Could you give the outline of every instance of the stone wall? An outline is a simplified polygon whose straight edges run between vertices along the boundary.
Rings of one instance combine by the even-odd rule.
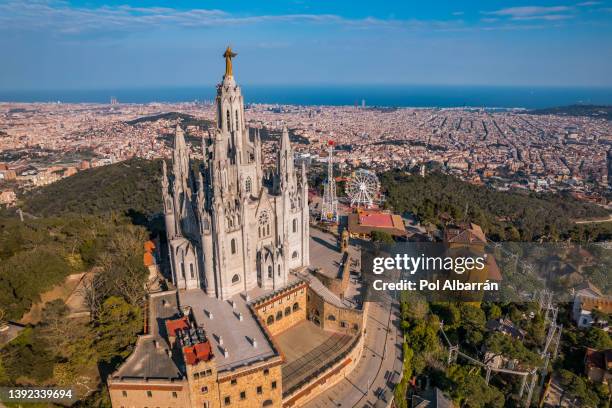
[[[350,335],[354,335],[361,331],[365,324],[364,320],[366,315],[365,311],[342,307],[326,302],[323,297],[316,292],[309,288],[307,300],[308,310],[307,318],[323,329],[331,331]]]
[[[274,336],[292,327],[306,319],[308,285],[303,282],[298,282],[257,301],[253,302],[252,307],[262,323],[267,329],[270,334]]]
[[[190,408],[191,406],[187,381],[161,381],[151,380],[147,381],[143,380],[123,380],[116,382],[109,378],[108,387],[112,405],[115,408],[142,408],[156,406],[160,406],[178,408]]]
[[[227,406],[243,408],[258,407],[282,407],[282,381],[281,362],[279,359],[277,362],[236,373],[234,372],[218,379],[219,393],[219,401],[221,407]]]
[[[219,389],[217,381],[217,369],[214,360],[208,361],[201,361],[194,365],[186,365],[187,374],[191,399],[192,407],[196,407],[217,408],[222,406],[219,400]]]
[[[322,366],[322,372],[311,382],[302,387],[297,391],[289,395],[285,395],[283,399],[283,407],[299,407],[311,400],[335,385],[354,369],[360,361],[364,346],[365,335],[361,332],[358,337],[355,337],[355,342],[350,350],[344,355],[340,356],[336,362],[325,369]]]

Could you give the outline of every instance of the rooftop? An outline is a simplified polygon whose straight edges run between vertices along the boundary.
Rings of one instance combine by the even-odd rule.
[[[368,234],[375,230],[388,233],[395,236],[406,236],[406,230],[402,218],[398,215],[390,213],[377,211],[368,211],[362,210],[357,213],[352,213],[348,215],[348,228],[351,233],[364,234]]]
[[[274,349],[262,327],[251,312],[244,298],[240,294],[225,301],[207,295],[200,289],[179,292],[181,306],[190,306],[197,325],[203,327],[207,334],[213,353],[217,355],[217,366],[219,371],[229,370],[248,365],[276,356],[278,352]]]
[[[337,240],[332,234],[326,233],[311,227],[310,234],[310,269],[316,269],[322,274],[332,278],[338,278],[342,276],[341,272],[342,268],[343,254],[339,251]],[[344,299],[342,300],[328,289],[324,286],[322,282],[311,274],[299,273],[295,274],[303,280],[309,282],[311,288],[321,295],[325,297],[327,301],[341,307],[357,307],[360,302],[360,298],[362,290],[361,283],[349,277],[349,284],[344,294]],[[350,257],[350,262],[356,261],[357,263],[348,270],[356,273],[359,271],[358,263],[361,258],[359,250],[357,247],[351,245],[348,249]]]
[[[149,333],[139,337],[134,350],[130,356],[113,375],[114,378],[145,379],[183,379],[182,361],[179,357],[171,353],[167,342],[164,338],[166,332],[165,321],[179,314],[177,305],[176,292],[165,292],[151,296],[149,315],[150,328]]]

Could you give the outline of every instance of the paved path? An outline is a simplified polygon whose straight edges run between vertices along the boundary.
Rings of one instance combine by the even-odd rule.
[[[361,360],[351,373],[340,382],[308,403],[303,406],[307,408],[340,407],[371,407],[378,402],[379,405],[386,406],[388,401],[383,401],[392,395],[393,386],[389,381],[393,376],[393,371],[401,371],[401,336],[396,325],[397,305],[384,307],[376,303],[370,305],[368,320],[366,326],[365,348],[363,352]]]
[[[612,215],[611,215],[607,218],[591,220],[576,220],[575,223],[578,224],[587,224],[602,223],[611,222],[612,220]]]

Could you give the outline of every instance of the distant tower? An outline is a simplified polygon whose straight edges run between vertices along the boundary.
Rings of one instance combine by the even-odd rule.
[[[365,99],[362,99],[361,104],[362,109],[365,109],[366,107],[366,103]]]
[[[338,202],[336,194],[336,189],[335,180],[333,174],[333,148],[334,142],[330,140],[328,143],[328,169],[327,182],[324,186],[324,192],[321,210],[321,221],[337,223],[338,221]]]

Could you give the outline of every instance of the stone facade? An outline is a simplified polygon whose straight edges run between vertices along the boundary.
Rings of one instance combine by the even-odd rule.
[[[159,380],[155,380],[141,381],[136,380],[128,382],[117,382],[109,381],[108,388],[113,408],[129,408],[155,406],[160,406],[178,408],[188,408],[192,407],[190,400],[190,394],[187,382],[183,381],[172,382]]]
[[[364,321],[367,311],[354,309],[347,307],[341,307],[326,301],[322,295],[309,287],[307,298],[308,311],[307,318],[325,330],[352,335],[360,333],[365,325]],[[367,303],[363,307],[365,308],[369,307]]]
[[[217,373],[215,364],[199,364],[188,368],[188,378],[192,407],[215,408],[227,407],[227,406],[243,408],[254,407],[280,407],[282,402],[282,379],[280,361],[270,362],[245,370],[222,374]]]
[[[293,153],[286,128],[282,133],[275,171],[267,175],[262,171],[261,141],[257,130],[251,131],[246,126],[243,99],[240,88],[235,82],[231,69],[227,70],[222,82],[218,85],[216,98],[217,126],[202,142],[204,164],[194,172],[181,126],[176,128],[171,174],[170,178],[164,162],[162,185],[165,218],[173,282],[179,290],[203,288],[209,296],[226,299],[257,287],[274,290],[287,284],[289,269],[308,266],[309,262],[308,240],[309,232],[308,189],[304,164],[299,175],[295,168]]]
[[[268,296],[253,302],[252,306],[260,320],[265,326],[271,335],[276,335],[292,327],[306,319],[308,285],[304,282],[298,281],[298,282]]]

